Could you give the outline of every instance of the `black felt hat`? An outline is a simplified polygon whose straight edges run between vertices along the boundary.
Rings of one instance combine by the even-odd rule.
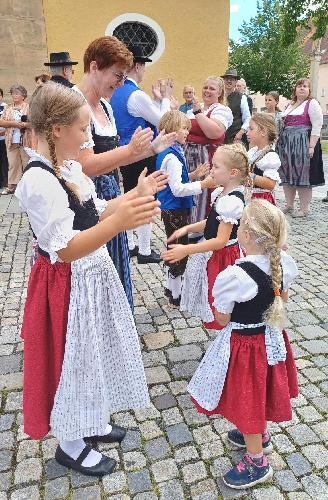
[[[221,75],[222,78],[227,77],[232,77],[237,79],[238,81],[240,77],[239,76],[236,69],[232,68],[228,68],[230,69],[227,69],[224,75]]]
[[[57,53],[50,53],[50,62],[47,62],[43,64],[46,66],[63,66],[76,65],[79,63],[71,60],[69,52],[59,52]]]
[[[133,55],[134,61],[135,62],[144,62],[144,63],[148,62],[152,62],[152,59],[149,58],[143,55],[143,52],[142,47],[138,46],[130,46],[129,44],[128,48]]]

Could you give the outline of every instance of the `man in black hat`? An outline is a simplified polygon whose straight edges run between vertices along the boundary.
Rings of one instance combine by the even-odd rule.
[[[229,68],[222,77],[225,84],[225,89],[228,103],[233,115],[233,124],[227,129],[224,142],[228,144],[234,142],[242,141],[244,135],[248,129],[249,121],[251,116],[246,95],[236,91],[236,85],[239,78],[236,70],[232,68]]]
[[[161,92],[157,89],[156,96],[157,100],[156,105],[146,93],[139,88],[144,75],[146,62],[153,62],[149,58],[144,56],[141,47],[134,46],[129,48],[134,57],[134,64],[127,77],[123,86],[116,89],[111,98],[110,103],[113,110],[121,146],[129,143],[134,132],[139,126],[143,128],[150,127],[157,127],[161,117],[166,112],[170,110],[170,97],[172,93],[172,86],[167,82],[161,86]],[[134,244],[133,231],[127,231],[129,249],[131,256],[137,256],[138,264],[153,263],[160,263],[160,256],[156,252],[152,251],[150,246],[152,225],[147,224],[137,229],[138,241],[138,247]],[[121,171],[123,181],[124,193],[136,187],[140,174],[146,166],[149,173],[155,170],[155,157],[151,157],[124,167]]]
[[[43,64],[49,67],[51,75],[51,81],[61,84],[70,88],[74,87],[71,81],[74,73],[73,66],[79,63],[75,61],[72,61],[68,52],[59,52],[57,53],[50,53],[50,61]]]

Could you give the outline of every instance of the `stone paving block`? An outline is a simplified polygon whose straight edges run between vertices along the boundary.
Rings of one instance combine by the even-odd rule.
[[[179,381],[171,382],[169,385],[170,389],[174,395],[184,394],[186,391],[187,386],[188,382],[184,380]]]
[[[287,495],[288,499],[289,500],[311,500],[311,498],[307,493],[301,492],[292,492],[294,493],[290,493]]]
[[[286,468],[288,466],[287,465],[280,454],[279,454],[275,451],[273,451],[270,455],[269,460],[270,464],[275,472]]]
[[[159,484],[158,486],[160,494],[160,500],[185,500],[185,498],[183,490],[181,483],[177,480],[172,480],[170,481],[164,482]]]
[[[180,448],[175,451],[175,460],[177,464],[179,464],[194,460],[199,458],[199,455],[197,449],[193,446],[186,446],[181,448]]]
[[[207,340],[207,338],[206,334],[202,328],[188,328],[181,330],[176,331],[175,334],[176,337],[180,343],[181,344],[188,344],[201,342]]]
[[[215,481],[212,479],[208,479],[195,484],[190,486],[190,494],[192,500],[217,500],[218,496],[218,493]]]
[[[46,463],[45,468],[45,474],[47,479],[54,479],[58,477],[66,475],[69,469],[59,464],[55,459],[51,459]]]
[[[312,428],[319,437],[324,441],[328,441],[328,422],[326,421],[312,425]]]
[[[201,480],[206,478],[207,476],[207,472],[204,463],[201,461],[199,461],[194,463],[185,465],[182,468],[182,473],[184,481],[186,484],[190,484]]]
[[[167,363],[166,357],[165,357],[164,353],[159,350],[155,350],[157,351],[146,352],[142,354],[143,363],[145,368],[147,367],[151,367],[161,365],[166,365]]]
[[[169,426],[183,422],[183,418],[178,408],[172,408],[162,411],[162,418],[166,426]]]
[[[0,390],[6,389],[10,391],[10,390],[21,389],[23,384],[23,375],[22,371],[17,373],[13,373],[2,375],[0,375]]]
[[[11,477],[12,473],[11,471],[7,472],[1,472],[0,475],[0,491],[6,491],[9,489],[11,481]]]
[[[303,395],[308,398],[312,398],[317,396],[321,396],[321,392],[319,388],[315,385],[310,383],[302,386],[301,386],[300,390]]]
[[[11,495],[10,498],[12,500],[39,500],[40,496],[38,486],[28,486],[28,487],[15,490]]]
[[[20,370],[21,365],[22,361],[22,358],[20,354],[12,354],[14,355],[1,356],[0,359],[0,374],[8,374],[14,372],[19,372]],[[15,314],[17,314],[16,311]]]
[[[297,477],[302,476],[311,472],[312,468],[311,464],[305,458],[301,453],[297,452],[292,454],[287,457],[287,462],[289,466]]]
[[[166,368],[162,366],[159,366],[155,367],[145,368],[146,377],[148,385],[161,383],[170,382],[171,378]]]
[[[157,397],[169,393],[169,390],[166,385],[162,384],[158,384],[153,386],[149,389],[149,393],[150,395],[152,400]]]
[[[285,471],[277,471],[275,474],[275,479],[276,483],[280,486],[283,491],[288,492],[296,491],[302,488],[302,487],[301,483],[297,480],[295,476],[292,472],[288,470],[283,470]]]
[[[304,406],[306,407],[299,408],[297,409],[297,413],[306,423],[319,421],[322,420],[322,415],[312,406]]]
[[[279,434],[272,436],[272,440],[277,449],[279,453],[289,453],[295,450],[295,446],[293,444],[288,438],[286,435],[282,434]]]
[[[11,411],[22,410],[22,393],[21,391],[15,392],[10,392],[7,397],[6,404],[6,408],[5,406],[6,411],[10,412]]]
[[[137,451],[133,451],[125,453],[124,453],[123,457],[126,471],[132,471],[137,469],[141,469],[145,467],[146,467],[146,460],[145,456],[141,453]]]
[[[40,460],[36,458],[30,458],[25,460],[24,460],[17,465],[15,472],[15,484],[27,483],[30,481],[37,481],[41,479],[42,469]]]
[[[101,500],[101,494],[99,486],[92,486],[84,488],[80,488],[74,491],[72,496],[72,500]]]
[[[157,500],[158,498],[156,494],[151,492],[143,492],[145,493],[140,493],[135,496],[134,499],[135,500]]]
[[[71,484],[73,488],[77,488],[89,485],[93,485],[98,484],[100,478],[96,477],[88,476],[83,475],[78,472],[72,470],[71,475]]]
[[[0,433],[0,450],[4,449],[8,449],[9,450],[13,448],[14,444],[14,433],[11,431],[7,431]]]
[[[62,478],[58,478],[51,481],[46,482],[45,487],[45,497],[44,495],[45,500],[52,500],[65,498],[68,495],[69,489],[68,477],[62,477]]]
[[[310,353],[311,354],[327,354],[328,352],[328,343],[324,340],[308,340],[310,341],[306,341],[300,342],[300,346]]]
[[[192,441],[192,435],[189,430],[186,424],[182,423],[167,427],[166,430],[169,441],[173,446],[177,446],[179,445],[188,443]]]
[[[214,433],[210,425],[205,425],[207,426],[199,427],[193,431],[194,438],[197,444],[202,444],[217,440],[218,439],[217,434]]]
[[[139,431],[135,430],[128,430],[121,444],[121,447],[123,451],[124,452],[130,451],[141,448],[141,435]]]
[[[318,368],[315,367],[311,368],[307,368],[302,371],[303,374],[312,382],[318,382],[324,380],[326,380],[326,375]]]
[[[17,461],[20,462],[25,459],[31,457],[35,457],[38,455],[39,451],[39,444],[37,441],[27,440],[19,443],[19,445],[17,455]]]
[[[298,328],[298,330],[304,338],[309,340],[327,336],[327,331],[320,326],[318,325],[305,325],[307,326],[302,326]]]
[[[213,463],[210,468],[212,476],[215,478],[219,478],[221,477],[227,472],[231,469],[232,465],[230,460],[228,457],[224,456],[224,457],[217,458]]]
[[[288,427],[287,431],[289,435],[290,435],[292,439],[297,445],[302,446],[313,443],[319,442],[320,440],[317,435],[313,432],[311,428],[305,424],[299,424],[294,426]]]
[[[311,474],[313,475],[306,476],[301,479],[302,484],[305,490],[311,498],[321,500],[328,500],[328,487],[326,483],[316,474]]]
[[[136,472],[132,472],[128,473],[128,483],[129,491],[133,494],[150,490],[152,489],[152,486],[150,477],[149,473],[147,469],[144,469],[144,470]]]
[[[179,472],[174,460],[172,459],[167,459],[155,463],[151,465],[151,469],[154,476],[156,482],[164,482],[162,481],[173,479],[179,477]]]
[[[173,363],[182,361],[193,360],[199,360],[203,353],[198,345],[190,344],[189,346],[188,344],[180,347],[174,347],[167,349],[167,353],[169,360]]]
[[[193,408],[195,409],[195,405],[193,403],[191,399],[191,396],[187,393],[188,394],[183,394],[177,397],[178,401],[180,407],[184,409]]]
[[[114,423],[127,429],[132,429],[137,427],[138,425],[134,417],[129,413],[119,413],[115,415],[114,414],[113,419]]]
[[[149,440],[153,439],[162,435],[163,435],[163,432],[155,421],[146,421],[139,425],[140,430],[144,439]]]
[[[145,451],[151,461],[154,461],[162,459],[167,457],[171,452],[171,450],[165,438],[161,437],[150,441],[145,444]]]
[[[55,456],[55,452],[58,445],[58,441],[54,438],[49,438],[51,439],[45,439],[41,441],[41,446],[43,459],[46,460],[53,458]]]
[[[174,338],[173,334],[167,331],[167,332],[146,333],[143,337],[143,341],[145,342],[147,348],[150,349],[161,349],[174,342]]]
[[[328,412],[328,398],[327,396],[323,396],[321,397],[317,397],[312,399],[312,403],[318,408],[318,410],[324,414],[324,416],[326,416]]]
[[[253,493],[254,497],[254,499],[259,500],[284,500],[284,497],[280,491],[275,487],[269,487],[267,488],[263,488],[255,489]]]
[[[182,378],[186,379],[190,379],[196,370],[199,364],[199,362],[198,361],[194,361],[190,360],[192,361],[188,361],[180,363],[176,363],[171,370],[172,376],[176,379],[180,379]]]
[[[1,416],[0,417],[0,432],[10,430],[14,421],[14,415],[10,414],[6,414]]]
[[[163,410],[171,408],[176,406],[177,405],[177,401],[175,397],[171,394],[169,393],[165,393],[167,394],[162,394],[158,396],[156,396],[153,400],[153,402],[155,406],[158,410]]]
[[[214,458],[215,458],[224,454],[224,448],[221,441],[217,438],[216,440],[208,443],[207,442],[203,444],[200,446],[201,454],[202,459],[207,460]]]
[[[0,471],[4,471],[9,470],[11,466],[11,462],[13,454],[13,452],[8,450],[3,450],[5,451],[0,451]]]
[[[321,444],[311,445],[305,446],[302,450],[302,452],[309,461],[314,464],[317,470],[325,469],[328,468],[328,450]]]
[[[104,477],[102,481],[105,493],[111,494],[123,491],[126,488],[127,484],[127,479],[125,473],[121,471],[118,471]]]

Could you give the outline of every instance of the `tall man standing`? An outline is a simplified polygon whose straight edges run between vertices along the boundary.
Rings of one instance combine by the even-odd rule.
[[[129,48],[134,57],[134,64],[127,77],[123,86],[116,89],[110,101],[113,110],[121,146],[129,143],[134,132],[139,126],[143,128],[150,127],[157,127],[161,117],[164,113],[170,110],[170,98],[172,91],[171,85],[162,85],[160,89],[154,87],[153,92],[156,99],[156,103],[143,91],[139,87],[144,75],[146,62],[152,62],[149,58],[144,56],[140,47],[135,46]],[[137,255],[138,264],[153,263],[160,263],[160,256],[156,252],[152,251],[150,246],[152,225],[147,224],[137,228],[138,242],[138,247],[134,244],[133,231],[127,231],[129,249],[131,257]],[[155,171],[155,157],[151,157],[124,167],[121,170],[123,181],[124,193],[136,187],[138,181],[138,177],[146,166],[149,172]]]
[[[50,61],[43,64],[49,68],[51,75],[51,81],[61,84],[70,88],[72,88],[74,84],[71,81],[74,73],[73,66],[79,63],[75,61],[71,61],[70,57],[69,52],[60,52],[56,53],[50,53]]]
[[[232,68],[229,68],[222,77],[225,84],[225,89],[228,103],[233,115],[233,124],[227,129],[225,137],[225,143],[229,143],[241,141],[245,133],[247,132],[250,118],[251,117],[246,95],[236,91],[236,85],[239,78],[236,70]]]

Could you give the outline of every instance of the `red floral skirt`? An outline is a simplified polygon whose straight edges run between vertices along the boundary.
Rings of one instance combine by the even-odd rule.
[[[209,260],[207,265],[208,287],[208,298],[209,304],[214,315],[214,307],[212,306],[214,298],[213,297],[212,292],[215,281],[219,273],[225,269],[230,265],[234,265],[235,261],[241,257],[240,248],[238,243],[225,247],[217,251],[214,251],[212,256]],[[219,325],[217,321],[215,320],[209,323],[204,323],[204,326],[209,329],[222,329],[223,327]]]
[[[273,192],[268,192],[264,191],[263,193],[253,193],[251,198],[254,199],[262,199],[266,200],[271,203],[271,204],[276,205],[275,199],[272,193]]]
[[[199,406],[197,402],[192,399],[199,412],[207,415],[220,414],[235,425],[243,434],[252,434],[263,433],[266,429],[266,421],[280,422],[292,420],[292,413],[290,399],[298,396],[297,372],[287,332],[283,331],[287,353],[286,361],[273,366],[268,365],[267,360],[264,334],[249,336],[242,336],[232,331],[231,342],[231,351],[229,365],[223,391],[218,406],[213,411],[208,411]]]
[[[32,268],[29,280],[21,335],[24,340],[24,371],[23,398],[24,432],[34,439],[41,439],[50,431],[50,416],[57,387],[59,382],[64,354],[70,293],[71,275],[70,264],[56,262],[53,266],[48,259],[40,255]]]

